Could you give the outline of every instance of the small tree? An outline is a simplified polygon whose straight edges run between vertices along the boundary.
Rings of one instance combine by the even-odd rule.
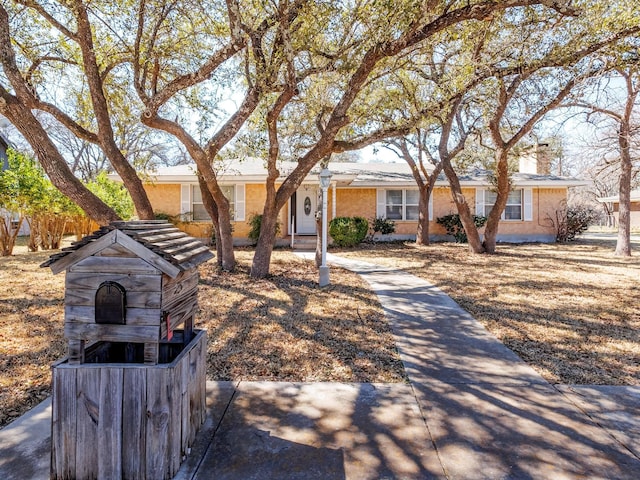
[[[597,213],[590,207],[583,205],[574,205],[576,206],[566,207],[556,210],[555,217],[552,221],[556,230],[556,241],[562,243],[575,240],[576,236],[586,231],[597,217]]]
[[[86,185],[89,190],[107,205],[114,210],[118,217],[124,220],[128,220],[133,216],[134,210],[134,203],[128,191],[125,186],[117,182],[110,180],[105,172],[101,172],[96,176],[95,180],[88,182]],[[81,209],[69,201],[68,208],[72,218],[70,219],[75,235],[79,239],[83,236],[90,234],[96,225]]]

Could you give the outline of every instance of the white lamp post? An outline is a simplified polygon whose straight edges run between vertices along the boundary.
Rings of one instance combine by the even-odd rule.
[[[326,263],[327,243],[327,203],[328,205],[327,193],[332,174],[327,168],[323,168],[319,175],[320,184],[322,191],[322,237],[321,260],[321,265],[319,268],[319,284],[321,287],[329,284],[329,268]]]

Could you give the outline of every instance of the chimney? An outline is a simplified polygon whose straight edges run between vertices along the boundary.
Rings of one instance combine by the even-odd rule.
[[[551,175],[551,154],[548,143],[539,143],[535,145],[527,148],[523,152],[519,160],[519,172],[524,173],[546,175]]]

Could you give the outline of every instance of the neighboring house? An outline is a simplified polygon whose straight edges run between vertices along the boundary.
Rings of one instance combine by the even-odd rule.
[[[0,133],[0,171],[8,170],[9,166],[8,163],[8,158],[7,151],[11,146],[10,142]],[[23,220],[20,230],[19,235],[29,235],[30,230],[27,222]],[[19,218],[15,217],[11,219],[14,225],[18,223]],[[2,209],[0,209],[0,214],[6,212]],[[1,217],[4,219],[4,215]]]
[[[630,192],[630,220],[631,228],[640,228],[640,190],[634,190]],[[612,210],[615,222],[614,225],[618,225],[619,215],[619,209],[620,203],[618,194],[615,196],[598,198],[597,200],[602,203],[609,203],[611,206],[610,212]]]
[[[7,139],[0,133],[0,171],[8,169],[8,160],[7,151],[10,145]]]
[[[418,214],[418,190],[407,163],[330,163],[328,168],[333,173],[328,193],[328,219],[338,216],[361,216],[370,220],[376,217],[383,217],[394,220],[397,226],[393,239],[415,239]],[[549,175],[548,164],[529,158],[521,162],[520,172],[513,175],[514,189],[511,194],[499,228],[498,242],[554,242],[556,235],[552,220],[567,198],[568,188],[586,183],[575,179]],[[150,176],[145,188],[155,211],[171,215],[181,215],[192,222],[184,227],[192,236],[207,237],[211,236],[211,222],[204,208],[193,165],[161,168]],[[264,184],[267,172],[262,161],[253,159],[236,163],[218,174],[218,180],[224,189],[233,209],[233,234],[239,244],[245,243],[250,229],[249,220],[252,215],[262,213],[265,197]],[[319,168],[315,167],[279,214],[282,240],[316,234],[315,214],[319,206]],[[484,170],[460,177],[463,193],[478,215],[487,215],[496,199]],[[444,228],[436,223],[436,218],[456,212],[447,180],[443,177],[437,181],[429,206],[430,234],[433,240],[448,239]],[[283,177],[295,167],[294,163],[281,162],[278,167]],[[539,166],[547,171],[539,172]]]

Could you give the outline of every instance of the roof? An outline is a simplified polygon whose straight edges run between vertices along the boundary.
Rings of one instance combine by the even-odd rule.
[[[164,273],[174,278],[182,271],[188,270],[212,258],[213,254],[206,245],[180,230],[170,223],[163,220],[133,221],[128,222],[118,221],[102,227],[98,230],[50,257],[41,267],[50,267],[54,274],[69,268],[82,260],[99,252],[116,243],[124,247],[148,262]]]
[[[409,165],[405,162],[386,163],[342,162],[330,162],[328,167],[332,174],[332,181],[339,186],[362,187],[415,187],[416,183]],[[218,180],[222,183],[241,183],[264,182],[267,174],[264,159],[248,158],[243,160],[220,165],[218,169]],[[564,187],[586,185],[585,181],[570,177],[522,173],[516,173],[511,176],[516,186],[537,186]],[[192,164],[169,167],[162,167],[148,175],[153,183],[197,183],[196,166]],[[489,186],[488,171],[478,170],[459,176],[462,186]],[[296,162],[278,162],[281,180],[286,177],[296,166]],[[318,183],[319,164],[307,176],[304,183]],[[449,186],[446,178],[442,173],[435,185]],[[110,175],[114,179],[119,179],[118,175]]]
[[[614,196],[606,197],[601,197],[597,199],[598,201],[602,203],[609,202],[618,203],[619,201],[619,195]],[[640,189],[636,190],[634,190],[630,192],[630,198],[631,202],[640,201]]]

